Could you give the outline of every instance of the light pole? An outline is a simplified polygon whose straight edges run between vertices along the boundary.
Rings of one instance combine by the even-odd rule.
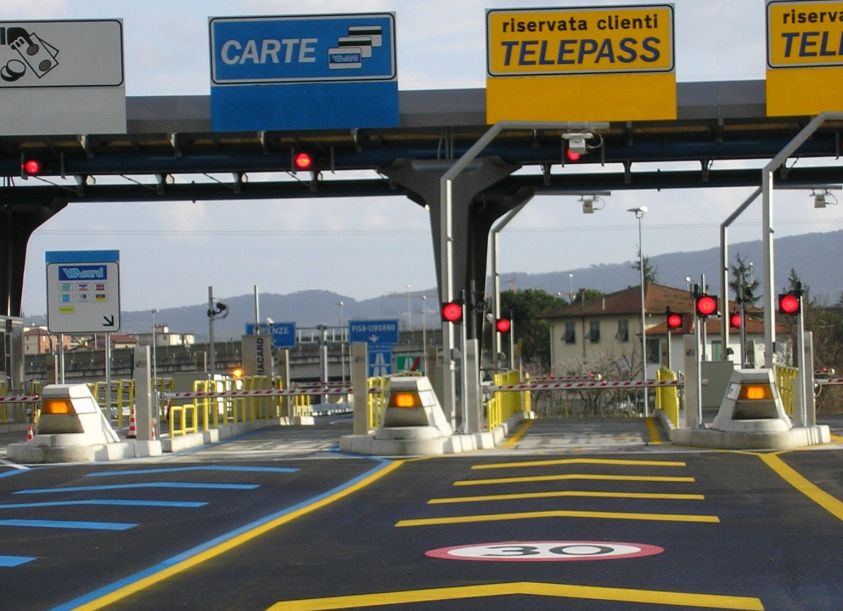
[[[156,339],[156,322],[155,317],[159,310],[157,309],[151,309],[152,321],[152,334],[151,338],[152,350],[152,370],[153,384],[155,384],[154,380],[158,379],[157,378],[157,370],[156,347],[157,342]]]
[[[639,259],[641,307],[641,338],[642,360],[642,381],[646,382],[647,378],[646,330],[645,305],[645,278],[643,248],[642,233],[642,219],[649,208],[642,206],[640,207],[628,209],[628,211],[633,213],[638,223],[639,245]],[[646,385],[643,388],[644,417],[649,416],[648,405],[648,391]]]
[[[573,303],[574,298],[573,283],[573,275],[574,274],[570,273],[568,274],[569,280],[569,303]]]
[[[410,331],[412,330],[412,318],[411,299],[410,294],[411,286],[409,283],[407,286],[407,312],[408,316],[407,321],[407,330]]]
[[[426,295],[421,295],[422,307],[421,313],[422,317],[422,359],[424,375],[428,375],[427,358],[427,351],[426,347],[427,343],[426,332]]]
[[[341,375],[343,386],[346,381],[346,372],[344,356],[344,344],[345,346],[343,328],[343,310],[344,302],[341,300],[337,302],[339,314],[338,321],[340,329],[340,338],[341,360]]]

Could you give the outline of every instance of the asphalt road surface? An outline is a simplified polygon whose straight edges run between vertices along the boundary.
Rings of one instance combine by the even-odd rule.
[[[629,442],[619,451],[549,443],[554,424],[535,424],[512,450],[413,460],[387,460],[338,454],[332,447],[329,423],[308,432],[270,429],[191,454],[129,463],[45,467],[23,470],[5,466],[0,473],[0,554],[5,580],[0,592],[1,608],[252,609],[622,609],[632,608],[843,609],[843,502],[843,450],[837,448],[772,454],[692,451],[628,441],[635,425],[617,433]]]

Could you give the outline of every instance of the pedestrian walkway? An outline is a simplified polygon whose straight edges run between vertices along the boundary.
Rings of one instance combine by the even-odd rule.
[[[661,431],[654,432],[643,419],[632,418],[616,419],[543,418],[534,422],[526,435],[515,444],[514,448],[520,452],[543,452],[548,451],[559,452],[583,450],[593,451],[601,449],[622,450],[639,450],[660,443],[664,436]]]

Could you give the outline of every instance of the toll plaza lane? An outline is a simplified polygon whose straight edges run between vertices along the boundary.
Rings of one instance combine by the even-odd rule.
[[[150,609],[178,606],[197,608],[272,609],[418,608],[423,609],[609,609],[658,607],[732,609],[840,609],[843,556],[839,552],[843,521],[790,484],[755,454],[740,452],[659,452],[609,454],[473,455],[397,462],[357,491],[235,547],[151,581],[142,588],[117,591],[104,601],[115,608]],[[837,450],[811,453],[810,459],[840,464]],[[786,460],[800,462],[803,453],[790,453]]]
[[[184,555],[192,557],[210,544],[220,546],[244,529],[252,532],[261,526],[269,528],[292,512],[341,491],[358,478],[383,468],[385,462],[367,457],[327,460],[201,461],[168,463],[159,461],[142,461],[133,463],[40,467],[28,469],[5,467],[0,474],[0,567],[4,584],[0,591],[0,609],[38,609],[53,608],[73,600],[79,601],[109,584],[165,565]]]

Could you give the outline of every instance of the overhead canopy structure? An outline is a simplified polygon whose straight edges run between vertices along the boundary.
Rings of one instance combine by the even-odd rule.
[[[405,195],[420,204],[430,203],[429,189],[438,190],[438,178],[487,131],[484,89],[399,92],[399,128],[303,131],[213,132],[209,96],[130,97],[126,99],[127,133],[0,137],[0,175],[6,177],[0,190],[0,241],[0,307],[6,315],[19,316],[27,238],[38,226],[69,203],[180,200],[218,200],[388,196]],[[567,193],[575,194],[607,190],[759,186],[760,171],[717,162],[771,159],[804,127],[810,117],[767,117],[764,81],[681,83],[677,85],[677,120],[609,123],[606,129],[592,135],[574,173],[564,151],[570,144],[563,130],[506,130],[490,143],[477,161],[495,169],[466,192],[464,258],[455,271],[455,288],[484,287],[487,230],[495,220],[534,194]],[[843,182],[843,167],[811,163],[814,159],[840,156],[841,123],[829,122],[797,151],[801,163],[777,172],[776,185],[811,185]],[[294,173],[293,156],[300,150],[314,155],[315,171]],[[22,162],[33,159],[41,163],[38,177],[22,178]],[[665,164],[661,170],[638,166],[644,162]],[[436,219],[431,220],[435,239],[438,229]],[[375,170],[361,178],[360,170]]]

